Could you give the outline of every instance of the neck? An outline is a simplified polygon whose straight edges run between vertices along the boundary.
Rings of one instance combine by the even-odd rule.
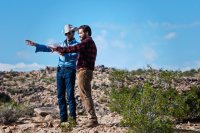
[[[73,40],[75,39],[73,38],[67,39],[68,43],[69,42]]]

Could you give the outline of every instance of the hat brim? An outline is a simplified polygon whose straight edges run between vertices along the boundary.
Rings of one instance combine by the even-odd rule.
[[[75,27],[71,30],[74,31],[75,31],[75,32],[79,30],[77,29],[79,28]]]
[[[64,32],[64,34],[66,34],[72,31],[76,32],[77,30],[78,32],[78,28],[76,27],[71,28],[73,29],[66,31],[68,32]]]

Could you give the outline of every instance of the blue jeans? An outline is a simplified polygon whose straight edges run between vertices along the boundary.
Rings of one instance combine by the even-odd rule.
[[[65,67],[57,67],[57,95],[59,108],[60,112],[60,116],[61,122],[66,122],[68,119],[67,104],[68,102],[69,106],[70,115],[72,118],[76,119],[76,104],[74,94],[74,90],[76,75],[76,70],[71,68]],[[67,101],[66,99],[67,97]]]

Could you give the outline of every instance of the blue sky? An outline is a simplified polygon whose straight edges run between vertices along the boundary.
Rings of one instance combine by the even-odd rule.
[[[99,0],[75,0],[71,1],[67,0],[61,0],[57,1],[53,0],[0,0],[0,47],[0,71],[6,70],[7,71],[11,70],[24,71],[40,69],[46,66],[57,66],[58,60],[58,55],[55,53],[35,53],[35,48],[25,45],[24,40],[29,39],[39,43],[48,45],[49,44],[63,41],[65,38],[62,31],[65,24],[72,24],[75,26],[79,26],[83,24],[87,24],[91,26],[93,32],[92,36],[97,45],[98,51],[96,65],[102,65],[123,69],[134,70],[140,68],[145,68],[148,64],[155,68],[171,69],[176,70],[186,70],[200,67],[200,8],[200,0],[181,0],[183,1],[167,0],[163,1],[159,0]],[[79,41],[77,33],[75,38]]]

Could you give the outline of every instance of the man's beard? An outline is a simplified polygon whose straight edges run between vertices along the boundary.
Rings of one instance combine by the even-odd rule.
[[[86,39],[86,38],[85,34],[81,39],[81,41],[85,39]]]

